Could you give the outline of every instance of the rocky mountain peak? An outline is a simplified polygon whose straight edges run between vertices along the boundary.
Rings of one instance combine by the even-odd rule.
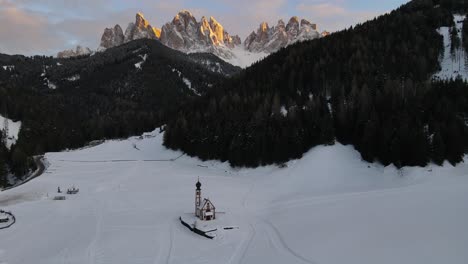
[[[89,55],[93,52],[87,47],[83,47],[79,45],[74,49],[66,50],[59,52],[58,51],[57,58],[68,58],[82,56]]]
[[[159,39],[161,34],[161,29],[159,28],[153,27],[152,29],[157,38]]]
[[[295,16],[291,18],[286,26],[286,30],[290,38],[298,37],[299,31],[300,26],[298,17]]]
[[[244,48],[249,51],[254,52],[260,52],[265,46],[269,41],[272,31],[269,26],[267,22],[262,22],[259,27],[256,33],[254,32],[253,32],[248,36],[244,42]]]
[[[188,10],[182,10],[174,18],[171,23],[167,23],[163,26],[160,39],[162,43],[172,48],[188,52],[192,50],[214,52],[215,54],[218,48],[225,47],[232,48],[240,44],[240,38],[237,36],[231,36],[217,20],[213,17],[208,18],[202,17],[199,23],[196,19]]]
[[[133,40],[145,38],[156,39],[158,39],[160,34],[160,30],[151,26],[149,22],[145,19],[143,14],[141,13],[136,13],[135,23],[129,23],[129,24],[125,32],[125,39],[124,41],[125,43]]]
[[[200,30],[203,32],[207,32],[211,30],[211,27],[209,22],[206,17],[203,16],[200,21]]]
[[[188,10],[185,9],[180,11],[179,12],[175,17],[175,18],[179,18],[181,17],[186,18],[195,19],[194,15]]]
[[[276,28],[284,28],[284,30],[286,26],[284,21],[281,19],[279,20],[278,21]]]
[[[214,36],[217,38],[212,41],[217,45],[223,44],[225,39],[225,34],[228,32],[225,32],[224,27],[212,17],[210,17],[210,21],[209,23]]]
[[[122,29],[119,25],[115,25],[114,28],[105,28],[104,33],[101,38],[101,42],[100,47],[101,49],[105,49],[124,44],[124,34]]]
[[[294,17],[291,17],[288,23],[289,24],[299,24],[299,18],[296,16],[292,16]]]
[[[262,22],[260,25],[258,32],[261,33],[268,32],[270,28],[269,27],[268,23],[266,22]]]
[[[140,12],[139,11],[136,15],[136,19],[135,26],[143,28],[146,28],[149,24],[149,23],[144,17],[144,15]]]
[[[231,36],[226,32],[225,35],[225,39],[224,41],[227,46],[231,48],[233,48],[242,44],[241,38],[237,35]]]
[[[104,50],[113,47],[118,46],[133,40],[145,38],[154,39],[159,39],[161,32],[161,30],[155,27],[152,27],[141,12],[136,14],[134,23],[129,23],[124,35],[122,28],[118,24],[113,28],[106,28],[101,38],[101,42],[100,46],[97,50]]]
[[[176,25],[178,30],[181,31],[185,30],[191,26],[197,24],[197,22],[195,18],[192,14],[192,13],[187,10],[182,10],[175,16],[172,22],[172,24]]]
[[[151,26],[149,22],[145,19],[143,14],[140,12],[139,11],[136,15],[136,19],[135,26],[138,28],[145,29],[149,31],[151,31],[153,32],[148,34],[153,35],[155,35],[157,39],[158,38],[159,38],[161,33],[161,29],[154,27]]]
[[[302,19],[301,22],[301,27],[306,26],[312,26],[312,23],[305,19]]]
[[[283,20],[279,20],[275,27],[270,28],[266,22],[261,23],[257,31],[250,34],[244,42],[244,48],[249,51],[254,52],[264,52],[269,53],[277,51],[281,48],[296,42],[320,37],[320,34],[316,30],[316,25],[304,19],[300,21],[298,17],[294,16],[285,24]]]
[[[151,26],[142,13],[137,13],[135,17],[135,22],[129,24],[124,33],[118,24],[113,28],[106,28],[102,36],[100,50],[109,48],[123,44],[130,41],[142,38],[159,39],[161,43],[171,48],[184,52],[206,52],[211,53],[228,60],[236,56],[233,52],[240,52],[233,49],[242,45],[241,37],[234,35],[230,35],[223,25],[212,16],[208,17],[202,17],[199,22],[189,10],[182,10],[176,14],[172,20],[164,25],[161,29]],[[271,53],[276,51],[283,47],[299,41],[307,40],[321,37],[322,35],[317,32],[317,26],[305,19],[300,19],[295,16],[290,18],[287,24],[282,20],[278,20],[276,26],[270,27],[267,22],[260,23],[259,27],[248,36],[243,43],[243,47],[246,52],[265,53]]]
[[[210,16],[210,25],[213,25],[211,26],[216,25],[220,25],[221,26],[219,22],[212,16]]]
[[[314,30],[317,30],[317,24],[309,22],[308,20],[304,19],[302,19],[301,22],[301,27],[309,27]]]

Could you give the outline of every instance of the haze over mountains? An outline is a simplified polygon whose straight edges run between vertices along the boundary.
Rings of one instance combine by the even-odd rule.
[[[142,13],[136,13],[135,22],[129,23],[125,31],[120,25],[116,25],[112,28],[106,28],[101,38],[101,43],[97,51],[103,51],[109,48],[115,47],[134,40],[145,38],[159,40],[168,47],[187,53],[204,52],[211,53],[237,66],[247,66],[267,55],[296,42],[315,39],[328,34],[327,32],[319,33],[316,25],[304,19],[300,20],[296,17],[292,17],[287,24],[283,20],[279,20],[276,26],[270,27],[265,21],[243,41],[240,36],[229,33],[220,22],[213,17],[203,17],[199,20],[189,11],[183,10],[176,15],[171,22],[164,24],[161,28],[153,27],[144,17]],[[66,51],[58,54],[58,57],[66,57],[84,55],[83,53]]]

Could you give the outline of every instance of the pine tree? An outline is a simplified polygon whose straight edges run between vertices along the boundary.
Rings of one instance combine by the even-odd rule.
[[[8,171],[7,170],[7,166],[5,158],[3,151],[0,150],[0,187],[4,187],[7,186],[7,175]]]
[[[445,148],[446,150],[445,144],[443,140],[443,138],[439,129],[436,129],[433,136],[432,141],[432,161],[438,165],[442,165],[446,155]]]
[[[12,154],[12,168],[13,172],[17,177],[24,176],[26,173],[28,169],[27,162],[27,157],[25,153],[18,147],[15,147]]]

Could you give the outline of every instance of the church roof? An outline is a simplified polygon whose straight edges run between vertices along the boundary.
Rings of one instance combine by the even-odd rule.
[[[205,198],[203,202],[203,205],[199,208],[204,209],[209,203],[214,210],[215,208],[215,207],[213,203],[208,199]]]

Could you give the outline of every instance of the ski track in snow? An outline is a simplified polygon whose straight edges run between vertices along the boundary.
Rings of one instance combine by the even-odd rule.
[[[173,225],[171,224],[169,228],[169,239],[170,237],[169,246],[169,250],[166,259],[166,264],[169,264],[171,261],[172,254],[173,248],[174,233],[173,229]]]
[[[118,141],[109,141],[95,147],[60,153],[49,153],[45,156],[51,164],[44,175],[16,188],[0,193],[0,200],[8,200],[4,208],[17,216],[17,223],[10,229],[0,231],[0,263],[16,264],[83,263],[91,264],[124,263],[172,263],[295,263],[302,264],[333,263],[362,264],[417,263],[431,264],[442,263],[465,264],[468,254],[463,248],[468,244],[468,212],[468,165],[419,168],[405,168],[403,173],[392,166],[386,167],[362,162],[358,153],[349,147],[339,145],[314,148],[300,160],[289,162],[287,168],[281,169],[271,166],[254,169],[234,169],[223,163],[212,161],[204,162],[161,147],[162,135],[154,131],[151,136]],[[194,184],[200,175],[203,197],[211,198],[232,227],[238,225],[239,229],[222,232],[220,237],[210,240],[192,233],[180,224],[178,217],[193,210]],[[74,184],[81,192],[60,202],[51,200],[58,186],[64,189]],[[394,219],[397,227],[385,223],[386,219]],[[32,193],[34,197],[27,199],[21,198]],[[376,210],[380,211],[376,216],[371,214]],[[362,254],[362,248],[366,248],[367,254]],[[404,219],[399,221],[400,212]],[[388,209],[388,215],[381,213]]]
[[[156,255],[153,263],[156,264],[170,264],[173,249],[174,237],[174,222],[169,222],[171,223],[167,223],[159,228],[162,232],[167,234],[165,236],[161,236],[159,240],[162,246],[160,246],[158,250],[158,254]],[[169,241],[167,241],[167,238],[169,238]]]
[[[242,264],[244,260],[247,252],[253,240],[256,235],[256,229],[253,224],[249,224],[250,231],[249,234],[239,246],[235,254],[233,254],[229,262],[231,264],[236,264],[234,263]]]
[[[278,229],[269,221],[263,219],[262,222],[265,223],[263,226],[266,230],[269,239],[277,250],[282,250],[292,255],[292,256],[305,263],[312,264],[316,264],[316,263],[300,255],[288,246]]]
[[[347,200],[357,198],[366,198],[380,196],[390,195],[394,195],[403,192],[411,192],[410,185],[406,186],[382,189],[380,190],[374,190],[359,192],[353,192],[338,194],[318,196],[306,198],[299,199],[295,199],[274,203],[267,207],[262,208],[260,211],[273,211],[278,212],[282,210],[287,210],[293,208],[307,207],[307,206],[338,202],[343,200]]]
[[[101,232],[102,228],[102,220],[103,216],[102,214],[102,210],[95,207],[94,208],[94,214],[95,218],[97,221],[95,227],[95,234],[93,239],[88,248],[87,247],[88,264],[96,264],[96,253],[97,243],[100,237]]]

